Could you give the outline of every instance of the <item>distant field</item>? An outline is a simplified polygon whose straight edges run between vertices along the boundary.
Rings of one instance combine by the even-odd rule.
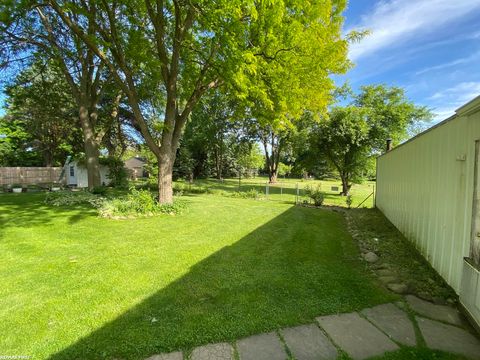
[[[281,179],[274,185],[268,184],[268,178],[264,177],[241,179],[240,184],[238,179],[224,179],[223,182],[215,179],[201,180],[195,180],[191,186],[179,180],[177,184],[185,184],[182,186],[203,187],[208,187],[209,189],[220,190],[231,192],[237,191],[244,192],[254,189],[270,200],[284,201],[289,202],[295,202],[298,187],[299,201],[301,202],[310,200],[305,195],[304,189],[308,186],[321,186],[321,190],[325,193],[325,205],[329,205],[346,206],[345,197],[340,195],[341,187],[341,182],[334,180],[315,180],[293,179]],[[352,207],[356,207],[366,200],[360,207],[372,208],[374,199],[372,193],[374,190],[375,182],[369,181],[362,184],[356,184],[352,186],[351,193],[353,202]],[[338,187],[338,190],[332,190],[332,187]]]

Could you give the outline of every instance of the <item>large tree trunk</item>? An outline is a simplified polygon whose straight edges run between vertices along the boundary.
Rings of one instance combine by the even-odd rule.
[[[100,169],[99,160],[99,145],[96,140],[93,129],[90,122],[88,107],[85,105],[80,105],[79,114],[80,121],[82,129],[84,143],[84,147],[86,158],[86,163],[88,183],[88,189],[91,190],[95,187],[101,185]]]
[[[160,204],[169,204],[173,203],[173,189],[172,184],[173,168],[173,164],[175,160],[175,152],[170,153],[170,151],[163,149],[158,159],[158,200]]]
[[[269,183],[271,184],[275,184],[277,182],[277,178],[278,176],[276,171],[275,170],[271,170],[270,172],[269,170]]]
[[[341,195],[346,196],[350,195],[349,194],[350,186],[348,181],[348,177],[346,175],[342,174],[341,175],[342,187],[342,191]]]

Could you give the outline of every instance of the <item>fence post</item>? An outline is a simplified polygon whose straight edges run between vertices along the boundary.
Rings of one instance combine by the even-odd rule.
[[[376,194],[375,189],[376,191],[375,186],[375,182],[373,185],[373,208],[376,208],[376,196],[375,196]]]

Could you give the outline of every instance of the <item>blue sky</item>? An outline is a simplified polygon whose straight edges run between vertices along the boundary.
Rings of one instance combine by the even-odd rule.
[[[359,43],[352,45],[349,55],[356,66],[344,76],[335,78],[340,83],[348,80],[353,87],[357,88],[362,85],[381,83],[403,87],[407,92],[407,96],[416,103],[432,108],[436,114],[436,121],[442,120],[453,114],[455,109],[480,94],[480,0],[351,0],[346,13],[345,32],[355,29],[369,29],[372,33]],[[4,103],[0,92],[0,104]]]
[[[454,110],[480,94],[480,0],[351,0],[346,14],[345,32],[356,29],[369,29],[372,33],[360,42],[351,46],[349,56],[356,66],[345,75],[335,79],[339,82],[348,80],[354,89],[362,85],[381,83],[398,86],[405,88],[408,97],[416,103],[430,107],[436,114],[435,120],[439,121],[453,114]]]

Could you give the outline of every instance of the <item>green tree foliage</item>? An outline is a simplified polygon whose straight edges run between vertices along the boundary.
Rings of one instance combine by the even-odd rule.
[[[2,46],[0,53],[0,63],[2,67],[9,66],[9,70],[31,65],[32,60],[41,57],[49,60],[49,66],[54,65],[63,74],[65,81],[69,88],[69,93],[76,106],[78,120],[68,125],[73,126],[79,124],[82,131],[84,150],[87,161],[88,185],[90,189],[100,185],[100,172],[99,163],[100,145],[105,134],[112,123],[113,118],[100,116],[98,109],[106,87],[110,82],[110,77],[107,73],[104,65],[99,60],[93,50],[83,44],[77,34],[69,29],[52,7],[50,1],[43,1],[30,0],[26,1],[5,1],[0,3],[0,42]],[[85,6],[82,10],[82,23],[85,27],[85,35],[92,39],[97,36],[95,8],[96,1],[82,2]],[[67,5],[70,9],[77,9],[74,2],[68,0]]]
[[[342,108],[336,108],[332,109],[328,120],[321,122],[315,131],[312,136],[312,148],[319,154],[325,156],[336,169],[342,181],[342,194],[347,195],[351,186],[351,181],[358,181],[361,171],[365,168],[368,158],[371,154],[367,111],[353,106]]]
[[[264,122],[275,122],[276,126],[298,114],[303,107],[326,106],[328,99],[326,94],[333,85],[328,77],[331,73],[342,72],[347,68],[347,41],[341,38],[342,14],[346,4],[345,0],[320,1],[280,0],[257,1],[247,0],[191,1],[111,0],[96,2],[50,0],[45,4],[52,8],[69,28],[103,63],[127,98],[137,125],[147,145],[157,158],[159,166],[159,199],[163,204],[172,202],[172,174],[174,162],[181,135],[193,108],[208,91],[222,85],[245,101],[250,109],[259,110],[255,117]]]
[[[362,86],[360,94],[355,95],[350,106],[332,108],[327,119],[321,122],[316,128],[311,137],[310,146],[310,151],[315,154],[324,156],[337,171],[342,181],[342,194],[347,196],[353,181],[357,182],[370,174],[374,173],[374,157],[384,151],[387,138],[391,138],[396,143],[406,140],[409,128],[419,122],[431,120],[432,116],[431,112],[425,107],[417,106],[406,98],[403,89],[395,87],[387,87],[383,85]]]
[[[433,115],[429,109],[423,106],[417,106],[406,98],[404,89],[397,87],[390,87],[383,85],[371,85],[361,87],[360,93],[353,98],[353,105],[369,110],[369,126],[370,130],[369,137],[371,141],[372,149],[377,154],[382,153],[385,149],[385,143],[388,138],[392,139],[394,145],[399,144],[408,138],[409,130],[414,129],[431,120]]]
[[[48,63],[37,61],[30,67],[21,72],[6,88],[6,114],[0,122],[3,128],[0,132],[5,134],[4,138],[0,139],[3,165],[18,166],[59,166],[64,163],[66,156],[81,149],[81,133],[75,125],[79,122],[76,113],[76,107],[70,95],[68,85],[59,71]]]
[[[32,151],[31,145],[34,140],[33,136],[27,132],[25,124],[17,120],[9,119],[5,116],[0,119],[0,166],[40,166],[42,163],[41,153],[37,151]]]

